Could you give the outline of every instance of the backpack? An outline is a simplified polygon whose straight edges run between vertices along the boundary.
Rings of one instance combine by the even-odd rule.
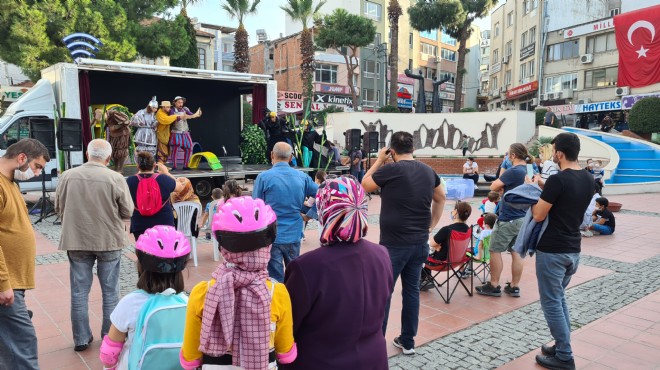
[[[164,292],[152,295],[139,311],[135,332],[129,353],[128,370],[153,369],[165,370],[174,369],[181,369],[179,358],[179,353],[182,347],[188,298],[185,293],[175,294],[173,289],[168,289]],[[143,291],[138,290],[137,292],[149,294]]]
[[[155,174],[147,178],[143,178],[137,174],[138,184],[136,195],[136,210],[143,216],[152,216],[159,212],[169,199],[163,202],[159,185],[156,180],[159,174]]]

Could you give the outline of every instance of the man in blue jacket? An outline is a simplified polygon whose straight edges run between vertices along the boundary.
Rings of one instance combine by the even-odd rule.
[[[552,140],[554,161],[559,164],[560,172],[547,179],[538,203],[532,207],[533,220],[540,223],[549,217],[548,225],[537,246],[536,271],[541,304],[547,324],[555,341],[553,346],[546,345],[542,346],[542,353],[536,356],[537,363],[545,368],[556,369],[576,369],[570,342],[571,329],[568,308],[565,296],[565,290],[578,267],[581,249],[581,236],[579,228],[585,211],[590,202],[594,186],[593,176],[581,169],[577,161],[580,148],[579,138],[574,133],[561,133]],[[534,182],[538,182],[539,176],[535,176]]]

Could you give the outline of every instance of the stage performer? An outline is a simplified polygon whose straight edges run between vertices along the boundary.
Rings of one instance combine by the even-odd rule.
[[[158,123],[156,131],[157,131],[157,136],[158,146],[157,148],[158,162],[162,163],[166,163],[168,158],[169,152],[170,130],[172,124],[179,120],[189,118],[186,114],[182,116],[170,115],[170,112],[172,107],[170,101],[161,101],[161,108],[156,113],[156,119]]]
[[[174,123],[171,132],[169,145],[172,155],[173,165],[173,169],[177,170],[177,154],[180,149],[184,151],[184,157],[183,170],[189,170],[188,166],[192,153],[192,139],[189,132],[189,127],[187,121],[189,119],[200,117],[202,113],[200,107],[194,115],[188,108],[184,106],[186,99],[180,96],[178,96],[173,99],[174,104],[174,108],[170,111],[170,115],[183,116],[184,118],[180,119]]]
[[[272,151],[274,146],[277,142],[288,142],[291,146],[291,142],[287,141],[287,134],[289,131],[285,120],[277,116],[277,112],[269,112],[259,125],[265,131],[267,142],[267,154],[266,158],[270,160]]]
[[[137,158],[137,153],[144,151],[151,153],[155,158],[157,153],[157,146],[158,142],[156,134],[156,129],[158,122],[156,121],[155,114],[158,108],[158,103],[155,96],[154,96],[146,108],[140,110],[130,119],[130,125],[137,128],[134,138],[135,146],[136,144],[135,152]]]
[[[106,123],[108,130],[107,141],[111,144],[112,150],[111,158],[113,163],[113,169],[117,172],[121,173],[126,160],[128,158],[129,152],[130,137],[131,133],[129,126],[129,116],[125,113],[111,108],[106,113],[107,116]]]

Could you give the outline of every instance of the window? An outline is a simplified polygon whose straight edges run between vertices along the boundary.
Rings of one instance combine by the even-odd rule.
[[[372,102],[373,102],[377,101],[376,90],[373,89],[363,88],[363,101]]]
[[[434,55],[432,56],[437,56],[437,46],[425,43],[421,43],[421,51],[423,54]]]
[[[436,28],[436,30],[428,31],[420,31],[420,37],[437,41],[437,37],[438,31]]]
[[[205,49],[202,48],[198,48],[199,58],[199,69],[206,69],[206,53]]]
[[[529,34],[529,39],[528,44],[530,44],[535,43],[536,39],[536,28],[535,26],[531,28],[530,27]]]
[[[527,31],[523,33],[522,32],[521,39],[521,48],[525,48],[523,47],[527,46],[527,39],[528,33]]]
[[[531,8],[532,10],[537,8],[538,6],[538,0],[531,0]]]
[[[498,90],[498,79],[497,77],[493,77],[492,80],[491,84],[493,88],[493,90]]]
[[[512,11],[507,14],[507,27],[511,27],[513,24],[513,11]]]
[[[511,77],[512,75],[511,70],[508,70],[505,72],[504,85],[507,86],[511,85]]]
[[[529,74],[527,75],[531,77],[534,76],[535,70],[535,61],[533,60],[528,62],[528,68]]]
[[[510,41],[506,43],[505,48],[505,56],[511,56],[512,54],[512,41]]]
[[[577,73],[572,73],[563,75],[550,77],[546,77],[545,93],[552,93],[559,92],[563,90],[577,90]]]
[[[0,139],[0,149],[6,149],[10,144],[10,140],[13,145],[14,140],[17,141],[25,138],[29,138],[29,118],[36,118],[34,117],[22,117],[13,122],[11,126],[7,129]]]
[[[409,48],[412,49],[413,47],[413,33],[409,33]]]
[[[457,42],[458,41],[447,34],[446,33],[442,33],[441,37],[441,41],[442,43],[454,46],[456,46]]]
[[[614,50],[616,50],[616,45],[615,32],[610,32],[612,33],[603,34],[587,38],[587,45],[586,52],[591,54],[596,53]]]
[[[374,40],[370,46],[371,47],[378,47],[381,43],[381,35],[380,33],[376,33],[374,39]]]
[[[521,81],[527,77],[528,77],[527,69],[527,65],[526,63],[522,63],[520,67],[520,81]]]
[[[222,45],[223,49],[223,53],[228,53],[232,51],[232,45],[228,43],[223,43]]]
[[[616,86],[618,71],[618,67],[609,67],[611,68],[606,68],[588,71],[585,72],[585,88],[591,88],[612,86]]]
[[[429,79],[433,79],[436,75],[436,70],[432,68],[428,68],[427,66],[426,70],[426,74],[425,77]]]
[[[499,49],[495,49],[493,52],[493,63],[498,63],[500,62],[499,57]]]
[[[364,64],[363,66],[363,70],[365,73],[365,77],[370,78],[378,78],[378,77],[380,73],[380,65],[381,64],[376,61],[372,60],[363,60]]]
[[[576,58],[579,56],[579,52],[578,41],[577,40],[573,41],[568,41],[561,43],[547,46],[547,61],[554,61],[566,59]]]
[[[530,8],[530,0],[524,0],[522,4],[522,10],[524,15],[528,13],[531,9]]]
[[[365,8],[364,13],[365,17],[372,19],[376,21],[381,21],[381,16],[382,8],[381,4],[373,3],[374,2],[365,1]]]
[[[335,65],[324,64],[320,64],[316,66],[315,75],[315,82],[330,83],[334,84],[337,83],[337,66]]]
[[[615,8],[610,10],[610,17],[613,17],[619,14],[620,14],[620,8]]]
[[[449,81],[447,82],[455,83],[456,75],[456,73],[452,72],[445,71],[441,71],[440,73],[440,77],[445,77],[445,76],[449,77]]]
[[[442,59],[448,60],[451,61],[456,62],[456,58],[457,52],[449,49],[442,48],[441,51],[441,55]]]
[[[495,37],[499,36],[500,32],[500,24],[498,21],[495,25]]]

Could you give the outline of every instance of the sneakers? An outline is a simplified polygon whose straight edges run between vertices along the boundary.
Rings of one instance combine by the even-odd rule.
[[[588,230],[581,230],[580,232],[583,237],[592,237],[594,235],[592,231]]]
[[[555,356],[556,352],[556,346],[554,345],[550,346],[550,345],[545,344],[541,346],[541,351],[544,356]]]
[[[520,297],[520,288],[518,287],[512,287],[510,282],[507,282],[505,287],[504,288],[504,292],[509,295],[513,297]]]
[[[93,336],[91,336],[87,344],[76,345],[74,348],[74,351],[79,352],[87,350],[89,346],[93,341],[94,340]]]
[[[433,281],[428,279],[422,279],[420,282],[420,291],[427,291],[433,289],[435,285]]]
[[[499,285],[495,287],[489,282],[487,282],[487,283],[481,286],[475,288],[478,294],[483,295],[489,296],[500,297],[501,295],[501,288]]]
[[[393,345],[398,348],[402,349],[402,353],[405,355],[413,355],[415,354],[415,350],[414,348],[408,349],[406,349],[400,341],[400,337],[395,337],[393,341]]]
[[[576,369],[574,358],[567,361],[561,360],[554,356],[536,355],[536,362],[541,366],[548,369],[559,370],[572,370]]]

